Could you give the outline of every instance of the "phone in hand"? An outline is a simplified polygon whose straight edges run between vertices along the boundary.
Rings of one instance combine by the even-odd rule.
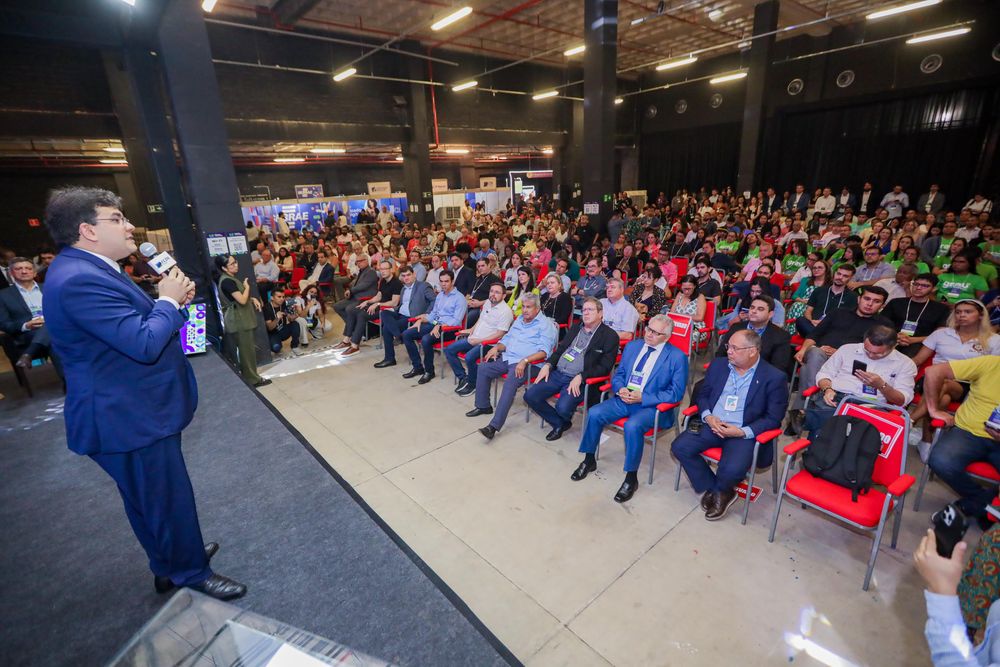
[[[951,503],[932,515],[931,520],[934,529],[937,553],[944,558],[951,558],[954,548],[963,537],[969,526],[969,520],[957,505]]]
[[[859,371],[867,372],[867,363],[859,360],[854,360],[852,364],[852,376]]]

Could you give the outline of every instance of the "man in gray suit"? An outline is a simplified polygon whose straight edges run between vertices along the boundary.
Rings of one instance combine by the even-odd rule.
[[[939,184],[931,184],[928,192],[921,195],[918,199],[916,210],[919,216],[928,213],[932,213],[936,215],[942,210],[945,204],[945,195],[939,191]]]
[[[380,311],[380,320],[384,354],[384,359],[374,364],[375,368],[383,368],[396,365],[395,352],[394,346],[396,341],[407,328],[409,318],[425,314],[433,305],[436,295],[432,286],[426,282],[418,281],[411,266],[403,266],[399,273],[403,286],[398,302],[394,308]]]
[[[345,323],[345,335],[353,331],[357,318],[366,318],[367,314],[361,309],[361,303],[373,297],[378,291],[378,273],[369,266],[370,258],[364,254],[360,254],[356,259],[358,273],[351,285],[345,289],[345,299],[334,304],[333,308]]]

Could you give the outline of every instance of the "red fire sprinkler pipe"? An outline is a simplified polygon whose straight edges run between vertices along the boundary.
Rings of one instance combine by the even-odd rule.
[[[435,149],[439,147],[439,131],[437,114],[436,109],[436,103],[435,90],[436,86],[430,85],[430,89],[434,135],[434,147]],[[427,60],[428,76],[429,81],[433,82],[433,69],[432,62]],[[428,49],[428,54],[430,54],[430,49]]]

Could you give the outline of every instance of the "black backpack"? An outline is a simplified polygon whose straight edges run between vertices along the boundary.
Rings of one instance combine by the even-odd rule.
[[[852,501],[857,502],[859,492],[866,493],[871,486],[875,461],[881,450],[880,433],[875,426],[861,418],[839,415],[831,418],[823,425],[820,435],[803,453],[803,463],[806,470],[815,476],[852,490]]]

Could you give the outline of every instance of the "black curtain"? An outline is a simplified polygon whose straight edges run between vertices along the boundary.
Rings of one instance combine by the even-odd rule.
[[[989,125],[999,99],[994,89],[967,89],[873,102],[867,104],[780,114],[772,118],[765,147],[765,165],[759,181],[763,186],[774,185],[779,192],[792,189],[796,183],[803,183],[808,190],[829,185],[837,193],[844,184],[857,193],[865,181],[871,181],[879,197],[899,183],[910,196],[912,206],[931,183],[938,183],[945,194],[947,208],[960,206],[972,196],[973,179]]]
[[[732,123],[704,128],[667,131],[643,135],[640,149],[639,180],[653,199],[661,190],[671,197],[675,190],[683,188],[694,189],[704,186],[710,189],[735,183],[737,174],[741,123]]]

